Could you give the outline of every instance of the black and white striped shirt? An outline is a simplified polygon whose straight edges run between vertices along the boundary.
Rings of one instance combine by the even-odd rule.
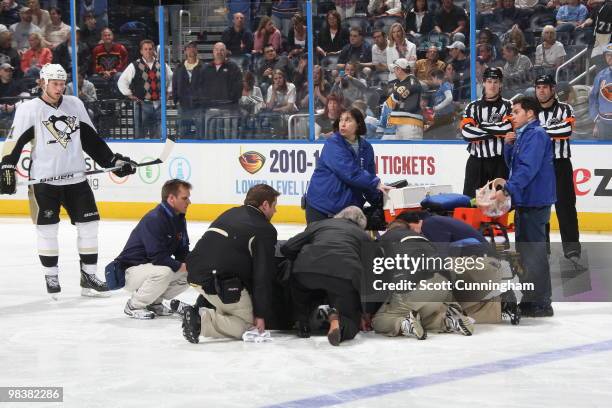
[[[539,114],[539,120],[541,125],[552,139],[555,159],[567,158],[571,157],[570,138],[575,120],[574,113],[572,108],[569,104],[558,102],[556,99],[552,106],[548,108],[542,108]]]
[[[512,131],[512,125],[508,117],[511,113],[511,102],[501,97],[495,101],[487,101],[484,97],[480,99],[472,102],[466,107],[461,125],[463,139],[469,143],[467,150],[473,156],[481,158],[489,158],[503,156],[503,146],[504,142],[503,135]]]

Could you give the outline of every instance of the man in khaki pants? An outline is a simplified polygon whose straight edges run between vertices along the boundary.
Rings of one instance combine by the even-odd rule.
[[[197,303],[195,307],[188,306],[184,309],[183,328],[183,335],[190,343],[198,343],[200,334],[205,337],[241,339],[244,333],[254,327],[261,333],[265,332],[266,317],[275,315],[271,305],[274,291],[273,287],[276,276],[276,265],[274,259],[277,232],[270,221],[276,210],[277,197],[281,194],[269,186],[262,183],[252,187],[247,193],[243,206],[232,208],[220,215],[210,226],[187,258],[189,283],[203,296],[203,300]],[[203,302],[205,307],[199,307]]]
[[[135,319],[151,319],[157,316],[172,315],[172,311],[161,303],[163,299],[170,300],[188,288],[185,259],[189,251],[189,241],[186,227],[185,214],[190,203],[190,191],[192,187],[190,183],[177,179],[166,181],[162,189],[162,202],[144,216],[132,232],[122,252],[117,258],[126,269],[125,278],[125,289],[133,294],[124,307],[125,314]]]

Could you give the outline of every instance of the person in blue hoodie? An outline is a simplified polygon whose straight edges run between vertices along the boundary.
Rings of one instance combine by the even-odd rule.
[[[512,123],[515,131],[505,135],[504,157],[510,170],[510,176],[501,189],[496,192],[496,200],[503,201],[510,195],[515,211],[515,229],[517,245],[525,271],[522,282],[534,284],[534,291],[524,291],[520,307],[522,315],[526,317],[537,317],[552,316],[550,268],[546,247],[546,224],[550,221],[551,207],[556,201],[556,181],[553,160],[553,146],[550,138],[538,121],[539,103],[534,98],[524,97],[514,100],[512,110]]]
[[[325,142],[318,162],[311,179],[305,199],[306,221],[309,223],[330,218],[348,206],[356,206],[362,209],[366,200],[373,205],[379,205],[383,202],[381,193],[388,192],[392,188],[384,185],[376,175],[375,170],[374,152],[372,146],[361,136],[366,134],[366,127],[363,114],[356,108],[352,108],[341,114],[334,124],[334,134]]]
[[[125,270],[125,289],[132,293],[124,309],[125,314],[135,319],[151,319],[157,316],[171,315],[173,311],[161,303],[163,299],[170,300],[188,288],[186,263],[185,259],[189,252],[189,240],[186,227],[185,214],[190,203],[191,184],[180,179],[173,179],[165,182],[162,188],[162,202],[142,218],[130,235],[124,249],[117,258]]]
[[[591,119],[595,122],[595,137],[598,139],[612,139],[612,42],[605,47],[603,54],[608,67],[599,72],[595,78],[593,86],[589,96],[589,111]]]

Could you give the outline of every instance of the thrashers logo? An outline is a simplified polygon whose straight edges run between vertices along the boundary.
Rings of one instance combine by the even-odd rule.
[[[247,151],[249,152],[242,153],[239,157],[239,161],[244,170],[251,174],[254,174],[260,170],[263,166],[265,162],[265,157],[261,154],[255,151]]]
[[[600,91],[601,95],[609,102],[612,102],[612,82],[606,82],[605,80],[601,82],[600,87]]]
[[[55,139],[47,143],[60,143],[65,149],[68,143],[71,139],[70,135],[80,128],[79,127],[76,116],[68,116],[64,115],[57,117],[53,115],[47,120],[42,122]]]

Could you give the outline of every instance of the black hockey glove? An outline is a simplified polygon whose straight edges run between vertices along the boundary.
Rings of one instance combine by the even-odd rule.
[[[0,194],[16,194],[16,166],[12,164],[6,163],[4,161],[0,163]]]
[[[129,158],[118,153],[115,153],[111,161],[111,167],[115,167],[119,166],[120,168],[111,172],[117,176],[120,177],[125,177],[132,174],[136,173],[136,167],[137,163]]]

